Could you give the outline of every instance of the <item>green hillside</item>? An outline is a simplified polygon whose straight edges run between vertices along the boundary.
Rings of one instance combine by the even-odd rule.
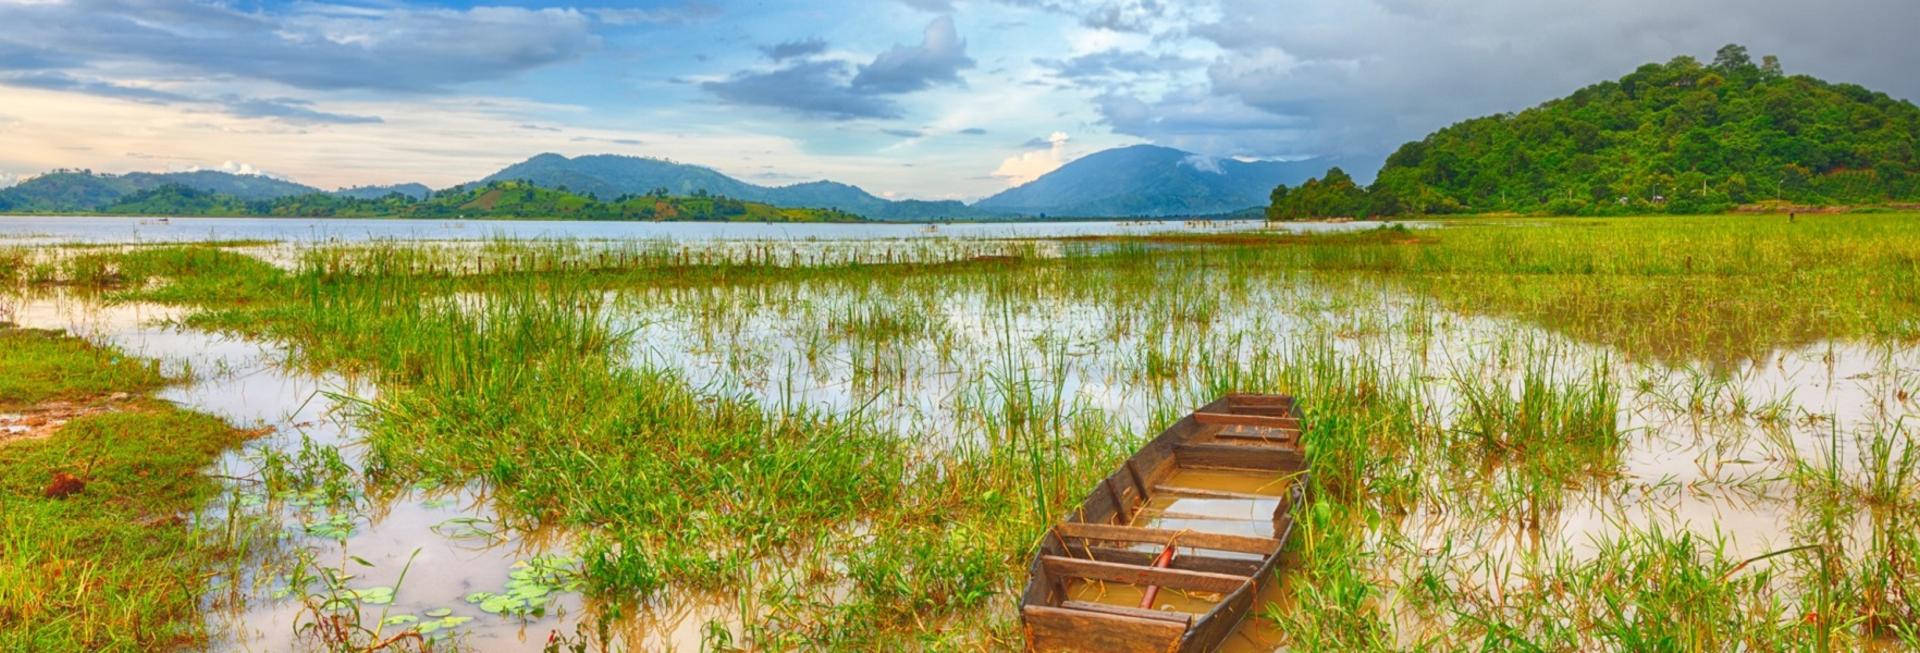
[[[1335,215],[1512,212],[1567,214],[1687,213],[1725,211],[1744,204],[1772,201],[1808,205],[1855,205],[1920,201],[1920,107],[1856,85],[1829,83],[1804,75],[1787,76],[1773,56],[1756,65],[1741,46],[1727,46],[1708,64],[1684,55],[1665,64],[1649,64],[1618,80],[1600,83],[1528,110],[1464,121],[1404,146],[1388,158],[1372,187],[1329,193],[1322,182],[1305,198],[1291,188],[1276,191],[1270,215],[1277,218]]]
[[[129,194],[100,210],[106,214],[168,216],[270,216],[287,217],[527,219],[734,221],[749,222],[848,222],[862,220],[858,216],[834,210],[782,208],[707,194],[701,190],[690,196],[671,196],[662,191],[641,195],[621,196],[610,201],[516,181],[496,181],[418,199],[396,192],[372,200],[319,192],[248,202],[228,194],[200,190],[183,184],[170,184]]]

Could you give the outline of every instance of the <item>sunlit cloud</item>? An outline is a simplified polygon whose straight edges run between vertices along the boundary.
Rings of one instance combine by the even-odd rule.
[[[1006,159],[991,173],[992,177],[1006,181],[1008,186],[1016,186],[1029,182],[1057,169],[1066,163],[1065,148],[1071,138],[1065,132],[1053,132],[1044,141],[1045,149],[1028,151]],[[1037,139],[1028,143],[1029,147],[1038,144]]]

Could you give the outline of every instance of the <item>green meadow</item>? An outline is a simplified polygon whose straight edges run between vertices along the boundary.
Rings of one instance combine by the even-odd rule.
[[[0,329],[0,414],[71,401],[105,406],[44,437],[0,439],[0,647],[55,651],[218,648],[220,623],[203,597],[223,586],[247,603],[300,605],[286,630],[311,651],[502,650],[496,630],[534,632],[514,650],[1020,650],[1017,595],[1039,536],[1139,445],[1173,420],[1225,392],[1281,392],[1299,397],[1312,484],[1273,593],[1230,650],[1912,650],[1920,646],[1920,451],[1913,446],[1920,391],[1920,215],[1888,213],[1785,216],[1474,218],[1314,235],[1272,232],[995,241],[683,244],[617,241],[373,242],[292,247],[257,243],[30,249],[0,245],[1,307],[49,301],[178,307],[177,329],[262,344],[287,373],[339,375],[379,390],[335,399],[353,426],[349,441],[279,449],[242,443],[255,435],[152,396],[171,379],[157,362],[67,335],[14,327]],[[438,613],[396,615],[383,605],[416,590],[438,560],[412,561],[398,582],[370,592],[352,578],[372,562],[307,552],[302,537],[257,538],[286,504],[327,506],[370,528],[400,495],[471,491],[485,516],[459,525],[556,545],[519,550],[509,586]],[[258,470],[240,482],[209,475],[219,454],[257,448]],[[42,496],[53,471],[87,476],[86,491],[61,500]],[[219,586],[217,568],[245,566],[254,585]]]

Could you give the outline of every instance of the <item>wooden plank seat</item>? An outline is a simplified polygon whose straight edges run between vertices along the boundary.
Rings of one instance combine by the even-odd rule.
[[[1281,448],[1249,446],[1217,443],[1188,443],[1173,446],[1175,457],[1181,467],[1227,469],[1244,469],[1266,471],[1299,469],[1304,467],[1304,457],[1299,451]]]
[[[1210,426],[1241,426],[1288,430],[1298,432],[1301,428],[1298,418],[1287,417],[1215,412],[1195,412],[1192,417],[1200,424]]]
[[[1164,545],[1173,542],[1182,547],[1271,555],[1279,550],[1281,543],[1275,538],[1129,526],[1066,522],[1056,525],[1056,533],[1063,537],[1093,540],[1150,543]]]
[[[1163,567],[1154,567],[1050,555],[1041,557],[1042,566],[1056,577],[1095,580],[1141,586],[1158,586],[1168,589],[1220,593],[1234,592],[1253,579],[1249,576],[1193,571]]]
[[[1174,496],[1198,499],[1259,500],[1285,501],[1288,497],[1284,494],[1265,494],[1175,486],[1163,484],[1155,486],[1156,496]],[[1211,517],[1201,517],[1206,520]]]

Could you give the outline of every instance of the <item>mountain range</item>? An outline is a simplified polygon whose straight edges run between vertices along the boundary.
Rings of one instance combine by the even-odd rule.
[[[876,220],[1009,219],[1032,216],[1061,217],[1162,217],[1224,214],[1263,205],[1275,184],[1300,182],[1320,163],[1249,162],[1209,158],[1170,148],[1141,145],[1102,151],[1077,159],[1035,180],[970,205],[957,201],[888,200],[851,185],[826,180],[783,186],[763,186],[742,181],[706,167],[649,158],[609,155],[566,156],[543,153],[477,180],[440,192],[460,192],[492,182],[518,181],[607,200],[665,190],[674,196],[715,195],[787,208],[834,209]],[[174,184],[254,202],[327,192],[313,187],[269,177],[209,171],[112,175],[66,170],[44,174],[0,192],[0,212],[96,212],[134,194]],[[418,200],[435,192],[420,183],[346,188],[329,194],[352,199],[375,199],[396,193]]]

